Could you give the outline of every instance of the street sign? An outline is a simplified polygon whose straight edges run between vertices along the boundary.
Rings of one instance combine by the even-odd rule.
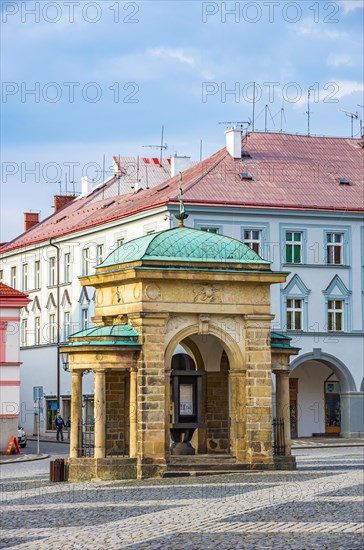
[[[43,399],[44,393],[43,386],[37,386],[33,387],[33,400],[36,401],[42,399]]]

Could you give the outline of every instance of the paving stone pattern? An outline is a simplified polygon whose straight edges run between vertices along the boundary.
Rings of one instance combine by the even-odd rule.
[[[298,472],[256,472],[203,477],[173,478],[154,480],[73,484],[65,483],[55,484],[48,481],[48,462],[44,461],[43,472],[33,462],[0,466],[2,531],[0,548],[81,550],[112,549],[240,549],[293,549],[297,550],[324,549],[334,550],[364,548],[363,448],[346,449],[311,449],[297,452]]]

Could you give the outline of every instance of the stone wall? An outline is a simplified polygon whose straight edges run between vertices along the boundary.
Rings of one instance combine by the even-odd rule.
[[[207,452],[212,453],[229,453],[229,411],[228,388],[228,374],[229,364],[227,356],[224,351],[221,359],[220,372],[206,372],[206,414],[205,418],[207,437]]]
[[[128,436],[128,431],[126,427],[128,423],[128,403],[127,380],[130,374],[126,371],[106,372],[106,456],[119,456],[128,455],[128,449],[129,445]]]

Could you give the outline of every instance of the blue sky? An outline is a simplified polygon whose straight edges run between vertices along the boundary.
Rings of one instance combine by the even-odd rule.
[[[247,120],[252,117],[252,82],[256,81],[255,129],[264,130],[264,108],[267,103],[275,124],[268,118],[268,129],[279,131],[281,108],[285,114],[284,132],[307,132],[307,89],[311,87],[311,133],[316,134],[350,136],[350,120],[340,109],[356,112],[364,119],[363,83],[363,0],[279,2],[238,2],[162,1],[130,2],[102,1],[12,2],[3,0],[2,5],[2,95],[1,112],[2,164],[1,199],[2,220],[1,241],[7,241],[23,231],[23,211],[40,210],[42,219],[51,213],[52,197],[59,189],[57,181],[69,173],[68,163],[78,163],[74,173],[77,189],[86,163],[102,164],[103,153],[109,165],[112,154],[157,156],[158,151],[146,149],[141,145],[159,143],[161,127],[164,123],[168,154],[192,155],[198,161],[201,138],[204,158],[224,145],[224,127],[219,121]],[[353,133],[358,134],[360,123],[356,120]]]

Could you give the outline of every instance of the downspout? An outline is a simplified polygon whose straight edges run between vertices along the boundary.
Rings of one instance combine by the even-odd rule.
[[[58,408],[60,411],[60,247],[57,245],[52,243],[52,237],[49,241],[50,246],[56,248],[57,254],[56,258],[57,258],[56,278],[57,298],[57,310],[56,308],[57,316],[57,336],[56,340],[57,350],[57,398]]]

